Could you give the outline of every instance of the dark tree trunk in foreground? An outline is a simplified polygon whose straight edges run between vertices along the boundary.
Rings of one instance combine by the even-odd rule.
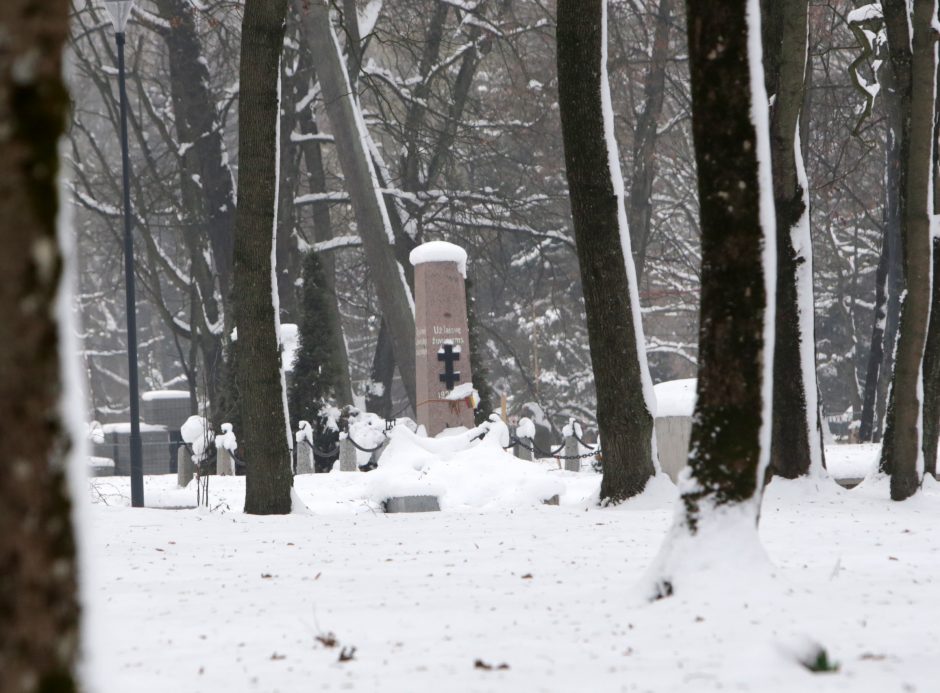
[[[807,0],[762,0],[762,28],[766,87],[771,105],[770,137],[777,235],[776,302],[772,426],[770,472],[790,479],[809,474],[811,468],[822,468],[822,448],[815,368],[815,336],[813,327],[812,244],[810,235],[807,184],[802,160],[799,126],[805,91],[807,36]]]
[[[621,182],[615,183],[614,176],[619,177],[618,153],[614,151],[612,122],[605,122],[604,101],[609,105],[604,43],[606,39],[606,0],[560,0],[558,4],[557,39],[559,98],[567,175],[585,304],[591,357],[597,394],[597,417],[604,453],[604,471],[601,489],[601,501],[618,502],[640,493],[655,470],[652,455],[653,418],[643,390],[651,389],[644,353],[638,348],[643,342],[635,280],[626,263],[632,263]]]
[[[764,569],[753,561],[765,470],[768,463],[772,390],[776,247],[769,132],[763,129],[769,117],[762,65],[759,11],[748,17],[749,0],[686,0],[692,103],[692,125],[697,171],[702,239],[701,298],[699,338],[699,369],[689,455],[690,476],[680,484],[681,508],[648,576],[650,599],[667,597],[678,591],[693,590],[704,580],[713,582],[730,569],[738,572]],[[721,540],[735,544],[716,561],[714,547]]]
[[[931,243],[930,238],[930,194],[932,190],[934,91],[936,76],[936,36],[931,25],[937,13],[937,0],[914,0],[912,18],[909,24],[908,5],[904,0],[886,0],[883,5],[890,54],[900,98],[902,119],[900,200],[903,224],[901,233],[905,296],[901,308],[896,358],[879,469],[890,476],[891,498],[902,501],[915,493],[920,483],[923,438],[920,423],[922,400],[918,390],[922,383],[922,369],[930,300]]]
[[[279,116],[278,76],[285,25],[287,0],[247,0],[242,23],[239,122],[239,171],[235,247],[235,269],[233,290],[237,360],[236,378],[242,427],[238,438],[247,462],[245,513],[257,514],[285,514],[291,511],[292,468],[284,403],[277,316],[274,311],[271,258],[277,199],[277,128]]]
[[[694,140],[698,175],[702,237],[701,311],[699,341],[699,375],[689,463],[694,483],[682,490],[687,526],[694,535],[702,514],[711,506],[753,502],[759,498],[766,450],[762,450],[761,429],[769,424],[763,417],[770,413],[766,404],[772,383],[767,382],[773,345],[765,341],[765,330],[774,287],[768,285],[763,255],[764,243],[776,248],[773,222],[761,216],[761,186],[769,183],[759,171],[758,156],[763,156],[761,137],[751,119],[752,108],[764,110],[763,93],[752,93],[750,71],[761,67],[748,64],[749,27],[746,16],[747,0],[687,1]]]
[[[937,476],[938,435],[940,435],[940,239],[934,238],[933,245],[931,307],[924,356],[923,372],[924,384],[923,430],[924,473]]]
[[[923,372],[924,384],[923,429],[924,473],[937,476],[938,435],[940,435],[940,238],[934,238],[932,242],[933,251],[932,264],[931,307],[924,356]],[[940,164],[940,152],[934,150],[933,189],[934,215],[940,210],[940,176],[937,169]],[[940,133],[940,122],[935,119],[934,130],[934,143]],[[935,110],[940,111],[937,107],[940,102],[940,89],[938,89]],[[936,78],[940,84],[940,70]]]
[[[5,451],[0,477],[0,691],[31,693],[53,691],[65,693],[78,690],[74,669],[79,639],[79,607],[77,599],[77,568],[66,467],[71,442],[60,417],[61,384],[59,332],[55,317],[62,262],[56,234],[58,208],[58,144],[65,131],[69,102],[61,76],[61,53],[67,38],[69,3],[64,0],[6,0],[0,4],[0,23],[5,37],[0,56],[0,212],[0,273],[0,321],[4,332],[0,344],[0,435]],[[27,74],[15,74],[15,65],[31,65]]]
[[[341,166],[371,275],[386,324],[402,382],[411,403],[415,405],[415,322],[409,287],[403,280],[403,268],[395,257],[393,233],[374,167],[363,140],[367,135],[336,41],[329,14],[329,5],[323,0],[292,0],[301,17],[303,39],[310,51],[316,68],[326,110],[336,142],[336,152]]]

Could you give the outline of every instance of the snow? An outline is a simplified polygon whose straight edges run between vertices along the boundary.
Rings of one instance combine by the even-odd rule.
[[[776,211],[773,194],[769,132],[769,113],[763,66],[763,51],[761,39],[760,0],[748,0],[747,9],[748,37],[748,58],[751,94],[751,119],[755,130],[760,224],[762,236],[762,268],[766,300],[763,329],[762,368],[761,386],[763,407],[760,435],[761,451],[757,467],[757,488],[761,489],[764,476],[770,457],[772,419],[774,343],[776,304],[776,268],[777,264],[776,241]],[[760,491],[753,498],[756,505],[760,505]]]
[[[827,445],[825,449],[825,459],[827,472],[835,479],[849,479],[858,480],[863,479],[876,470],[880,451],[880,444],[865,443],[864,444]]]
[[[141,399],[144,401],[156,401],[161,400],[184,399],[188,400],[190,396],[189,391],[183,390],[157,390],[153,391],[149,391],[142,394]]]
[[[880,2],[866,5],[851,10],[846,17],[846,24],[854,24],[877,19],[880,20],[883,16]]]
[[[282,351],[282,358],[283,370],[286,372],[292,372],[296,360],[296,354],[299,347],[299,340],[298,325],[291,323],[284,323],[280,325],[280,340]]]
[[[200,462],[206,459],[210,444],[214,443],[215,437],[208,421],[203,417],[197,415],[193,415],[188,418],[181,427],[181,436],[184,442],[192,448],[193,460],[196,462]]]
[[[459,273],[466,279],[467,259],[467,252],[459,246],[445,241],[429,241],[414,248],[409,255],[409,259],[412,265],[435,262],[453,262],[457,264]]]
[[[221,426],[222,434],[215,437],[215,441],[214,442],[217,449],[225,449],[232,453],[236,452],[238,448],[237,439],[231,423],[223,423]]]
[[[472,383],[468,382],[456,386],[448,393],[445,399],[455,401],[464,400],[468,398],[473,398],[478,399],[478,395],[473,387]]]
[[[670,522],[676,489],[660,475],[638,499],[604,510],[593,503],[598,476],[559,471],[552,474],[562,488],[560,507],[499,502],[488,508],[445,502],[440,513],[385,516],[360,498],[373,472],[298,476],[296,494],[316,514],[270,517],[242,515],[243,477],[213,477],[210,488],[213,511],[130,509],[125,478],[102,478],[90,482],[102,492],[90,510],[89,558],[99,568],[91,586],[101,623],[90,649],[106,669],[101,693],[183,691],[294,691],[314,686],[319,690],[410,692],[417,690],[513,691],[696,691],[737,690],[788,693],[795,690],[870,692],[934,689],[936,666],[929,653],[940,635],[940,624],[933,616],[934,584],[929,577],[940,569],[940,534],[932,530],[940,513],[940,493],[935,482],[904,504],[888,502],[886,487],[868,492],[846,491],[813,481],[773,482],[764,497],[759,544],[745,536],[736,551],[756,559],[760,569],[734,574],[745,557],[726,551],[733,537],[714,541],[729,563],[715,559],[670,599],[645,604],[634,590]],[[841,667],[837,673],[812,675],[797,660],[813,641],[821,644]],[[194,489],[175,491],[175,476],[146,477],[147,500],[175,495],[193,504]],[[497,473],[502,462],[480,458],[479,476]],[[337,662],[341,647],[356,647],[353,660]],[[316,639],[332,632],[340,644],[333,648]],[[506,670],[474,668],[477,658],[494,667],[506,662]],[[452,502],[486,491],[481,485]]]
[[[534,421],[527,417],[520,418],[516,427],[516,436],[521,439],[527,439],[531,440],[535,438],[536,432]]]
[[[801,377],[805,395],[805,411],[810,453],[810,473],[818,475],[823,473],[823,463],[820,425],[821,419],[819,407],[816,366],[816,352],[813,274],[813,254],[810,224],[810,209],[809,184],[802,156],[801,134],[798,120],[794,140],[794,156],[798,182],[802,189],[803,212],[797,223],[789,231],[789,238],[797,260],[796,274],[797,308],[799,326]]]
[[[118,423],[112,423],[101,425],[101,432],[106,435],[112,433],[129,435],[131,431],[131,426],[130,422],[122,422]],[[160,425],[148,424],[141,422],[139,426],[140,433],[149,432],[164,432],[168,430],[166,426]]]
[[[109,458],[97,456],[88,456],[86,459],[86,464],[88,468],[109,467],[113,469],[115,466],[114,460]]]
[[[659,383],[654,388],[657,404],[657,417],[692,417],[696,399],[696,392],[697,378],[690,378]]]

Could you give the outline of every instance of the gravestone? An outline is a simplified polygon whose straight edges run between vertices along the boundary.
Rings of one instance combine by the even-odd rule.
[[[358,471],[358,464],[356,450],[348,438],[344,438],[339,441],[339,455],[340,465],[339,470],[342,472],[353,472]]]
[[[193,479],[195,472],[195,465],[193,461],[192,456],[189,450],[185,445],[181,445],[177,450],[177,483],[180,488],[185,488]]]
[[[221,447],[217,449],[217,459],[216,473],[220,476],[235,476],[235,463],[231,453],[228,449]]]
[[[435,436],[447,428],[458,427],[472,428],[474,424],[472,399],[469,339],[466,305],[466,252],[458,246],[445,242],[435,241],[420,245],[411,252],[410,260],[415,269],[416,368],[417,423],[424,426],[429,436]],[[467,398],[454,398],[465,393]]]

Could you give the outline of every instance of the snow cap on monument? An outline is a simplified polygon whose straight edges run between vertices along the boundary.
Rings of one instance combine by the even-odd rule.
[[[409,259],[413,266],[426,263],[439,262],[455,262],[462,277],[466,278],[467,252],[459,246],[445,241],[430,241],[418,246],[411,251]]]

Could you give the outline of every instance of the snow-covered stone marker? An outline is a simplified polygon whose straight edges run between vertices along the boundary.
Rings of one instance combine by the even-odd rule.
[[[472,396],[452,400],[448,395],[462,385],[469,385],[472,381],[469,359],[469,340],[466,305],[466,291],[465,284],[467,255],[465,250],[453,244],[441,241],[433,241],[418,246],[411,253],[409,259],[415,269],[415,294],[417,423],[425,427],[429,436],[434,437],[446,428],[461,427],[469,429],[474,426]]]
[[[219,476],[235,476],[235,465],[234,454],[237,449],[237,440],[231,423],[223,423],[221,427],[223,433],[215,438],[215,446],[217,450],[217,458],[216,471]]]
[[[515,431],[515,438],[520,442],[516,447],[515,452],[516,456],[523,460],[530,461],[534,460],[533,448],[536,432],[535,424],[529,417],[522,417],[517,424]]]
[[[385,513],[406,513],[429,512],[440,511],[439,499],[435,496],[425,495],[417,495],[413,496],[402,496],[389,498],[384,503]]]
[[[299,429],[295,435],[296,466],[295,470],[295,474],[311,474],[315,472],[313,449],[313,431],[312,427],[308,421],[303,420],[299,422]]]
[[[564,469],[567,471],[580,472],[581,468],[580,447],[577,438],[583,434],[579,423],[572,418],[567,425],[563,427],[564,445]]]
[[[686,467],[691,434],[692,418],[696,396],[696,378],[664,382],[654,386],[657,402],[657,414],[654,422],[658,455],[662,471],[668,474],[673,481],[677,481],[679,472]]]
[[[195,465],[193,461],[191,453],[186,445],[180,445],[177,450],[177,483],[180,488],[185,488],[193,479],[195,472]]]
[[[339,459],[340,463],[339,470],[342,472],[353,472],[358,471],[358,466],[356,449],[346,434],[342,434],[339,443]]]

